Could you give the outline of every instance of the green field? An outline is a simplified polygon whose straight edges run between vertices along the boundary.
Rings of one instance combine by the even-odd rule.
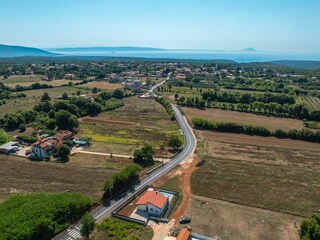
[[[320,110],[320,99],[316,97],[310,96],[301,96],[303,97],[299,97],[299,100],[306,105],[307,108],[311,111],[315,111]]]
[[[115,154],[127,154],[131,155],[136,148],[144,143],[149,143],[158,147],[162,145],[166,145],[170,136],[179,134],[177,122],[173,121],[170,121],[169,116],[161,105],[154,100],[150,99],[141,99],[134,96],[124,100],[125,105],[122,107],[110,112],[105,112],[94,118],[85,118],[81,119],[80,134],[83,137],[91,138],[93,142],[89,149],[92,151],[105,152],[111,152]]]

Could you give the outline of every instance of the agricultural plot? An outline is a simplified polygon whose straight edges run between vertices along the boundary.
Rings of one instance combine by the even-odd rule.
[[[315,111],[320,110],[320,99],[316,97],[310,96],[301,96],[303,97],[299,97],[299,100],[306,105],[307,108],[311,111]]]
[[[93,143],[90,147],[90,150],[97,149],[95,150],[116,154],[127,154],[132,155],[134,150],[136,148],[144,143],[150,143],[156,146],[166,145],[168,140],[171,135],[179,135],[178,126],[175,121],[170,121],[169,116],[161,105],[152,99],[141,99],[134,96],[123,100],[126,105],[111,112],[105,112],[94,118],[85,118],[81,119],[80,132],[80,136],[91,138]]]
[[[70,95],[74,95],[78,92],[76,91],[80,91],[83,93],[88,93],[92,91],[87,91],[77,86],[65,86],[63,87],[59,87],[43,89],[32,90],[24,91],[22,92],[24,93],[29,97],[38,97],[42,96],[44,92],[48,92],[51,97],[61,96],[64,93],[66,93]]]
[[[197,132],[203,144],[200,150],[207,161],[204,168],[199,168],[192,176],[192,190],[194,194],[234,202],[251,206],[259,207],[281,212],[285,212],[302,216],[308,216],[318,210],[318,200],[320,197],[320,165],[318,160],[320,156],[320,149],[319,144],[307,143],[303,143],[299,141],[259,137],[255,137],[252,141],[250,136],[245,136],[238,134],[222,134]],[[239,135],[237,139],[232,138],[237,135]]]
[[[105,82],[97,81],[92,81],[94,82],[89,82],[80,86],[83,88],[90,88],[90,89],[94,88],[98,88],[104,90],[112,90],[119,89],[123,88],[123,85],[121,84]]]
[[[239,239],[254,240],[258,239],[263,240],[275,239],[280,240],[299,240],[298,231],[297,227],[302,218],[290,215],[253,207],[241,205],[225,201],[199,196],[193,196],[190,207],[188,210],[186,215],[192,218],[190,226],[194,232],[208,236],[216,236],[220,239],[230,240]]]
[[[80,152],[75,154],[71,156],[69,162],[66,164],[76,165],[81,167],[90,168],[94,168],[110,170],[118,170],[133,163],[133,162],[130,158],[113,157],[95,154],[83,153]]]
[[[192,118],[202,118],[207,119],[211,121],[222,122],[231,122],[241,124],[249,124],[253,125],[266,127],[270,130],[283,129],[281,130],[302,129],[304,126],[303,121],[295,119],[283,118],[270,117],[248,113],[234,111],[215,109],[211,109],[201,110],[193,108],[182,108],[188,119],[191,123]]]
[[[99,200],[103,193],[103,185],[105,180],[113,175],[117,171],[104,168],[98,168],[82,167],[72,163],[62,164],[39,162],[33,162],[27,159],[4,155],[0,155],[0,201],[2,201],[6,198],[15,194],[21,193],[42,192],[69,192],[80,193],[91,196],[95,200]]]
[[[46,84],[53,86],[61,86],[69,83],[70,82],[74,83],[72,84],[78,83],[81,81],[79,80],[74,80],[64,79],[48,81],[41,79],[45,76],[37,75],[13,75],[15,76],[11,76],[7,79],[1,81],[6,85],[6,86],[14,88],[17,85],[26,87],[30,86],[35,83]]]

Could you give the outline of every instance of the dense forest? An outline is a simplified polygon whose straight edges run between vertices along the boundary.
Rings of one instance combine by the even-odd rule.
[[[83,214],[90,209],[90,198],[79,194],[57,193],[59,194],[40,194],[18,195],[9,198],[0,204],[0,227],[1,231],[0,238],[2,240],[6,240],[10,239],[15,240],[48,240],[66,228],[72,223],[77,220],[80,219]]]

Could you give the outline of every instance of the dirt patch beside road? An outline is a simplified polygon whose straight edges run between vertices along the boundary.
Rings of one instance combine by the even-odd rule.
[[[199,160],[198,156],[194,156],[191,161],[186,164],[182,167],[182,173],[180,176],[180,180],[182,192],[183,199],[182,203],[177,210],[172,214],[171,219],[177,219],[176,223],[178,223],[178,219],[183,216],[184,216],[190,206],[192,194],[191,191],[191,186],[190,182],[192,173],[196,168],[196,165]]]

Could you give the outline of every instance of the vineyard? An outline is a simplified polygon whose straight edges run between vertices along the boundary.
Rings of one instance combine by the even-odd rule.
[[[299,100],[303,103],[304,103],[307,108],[311,111],[313,111],[320,110],[320,99],[316,97],[310,96],[303,96],[299,97]]]

